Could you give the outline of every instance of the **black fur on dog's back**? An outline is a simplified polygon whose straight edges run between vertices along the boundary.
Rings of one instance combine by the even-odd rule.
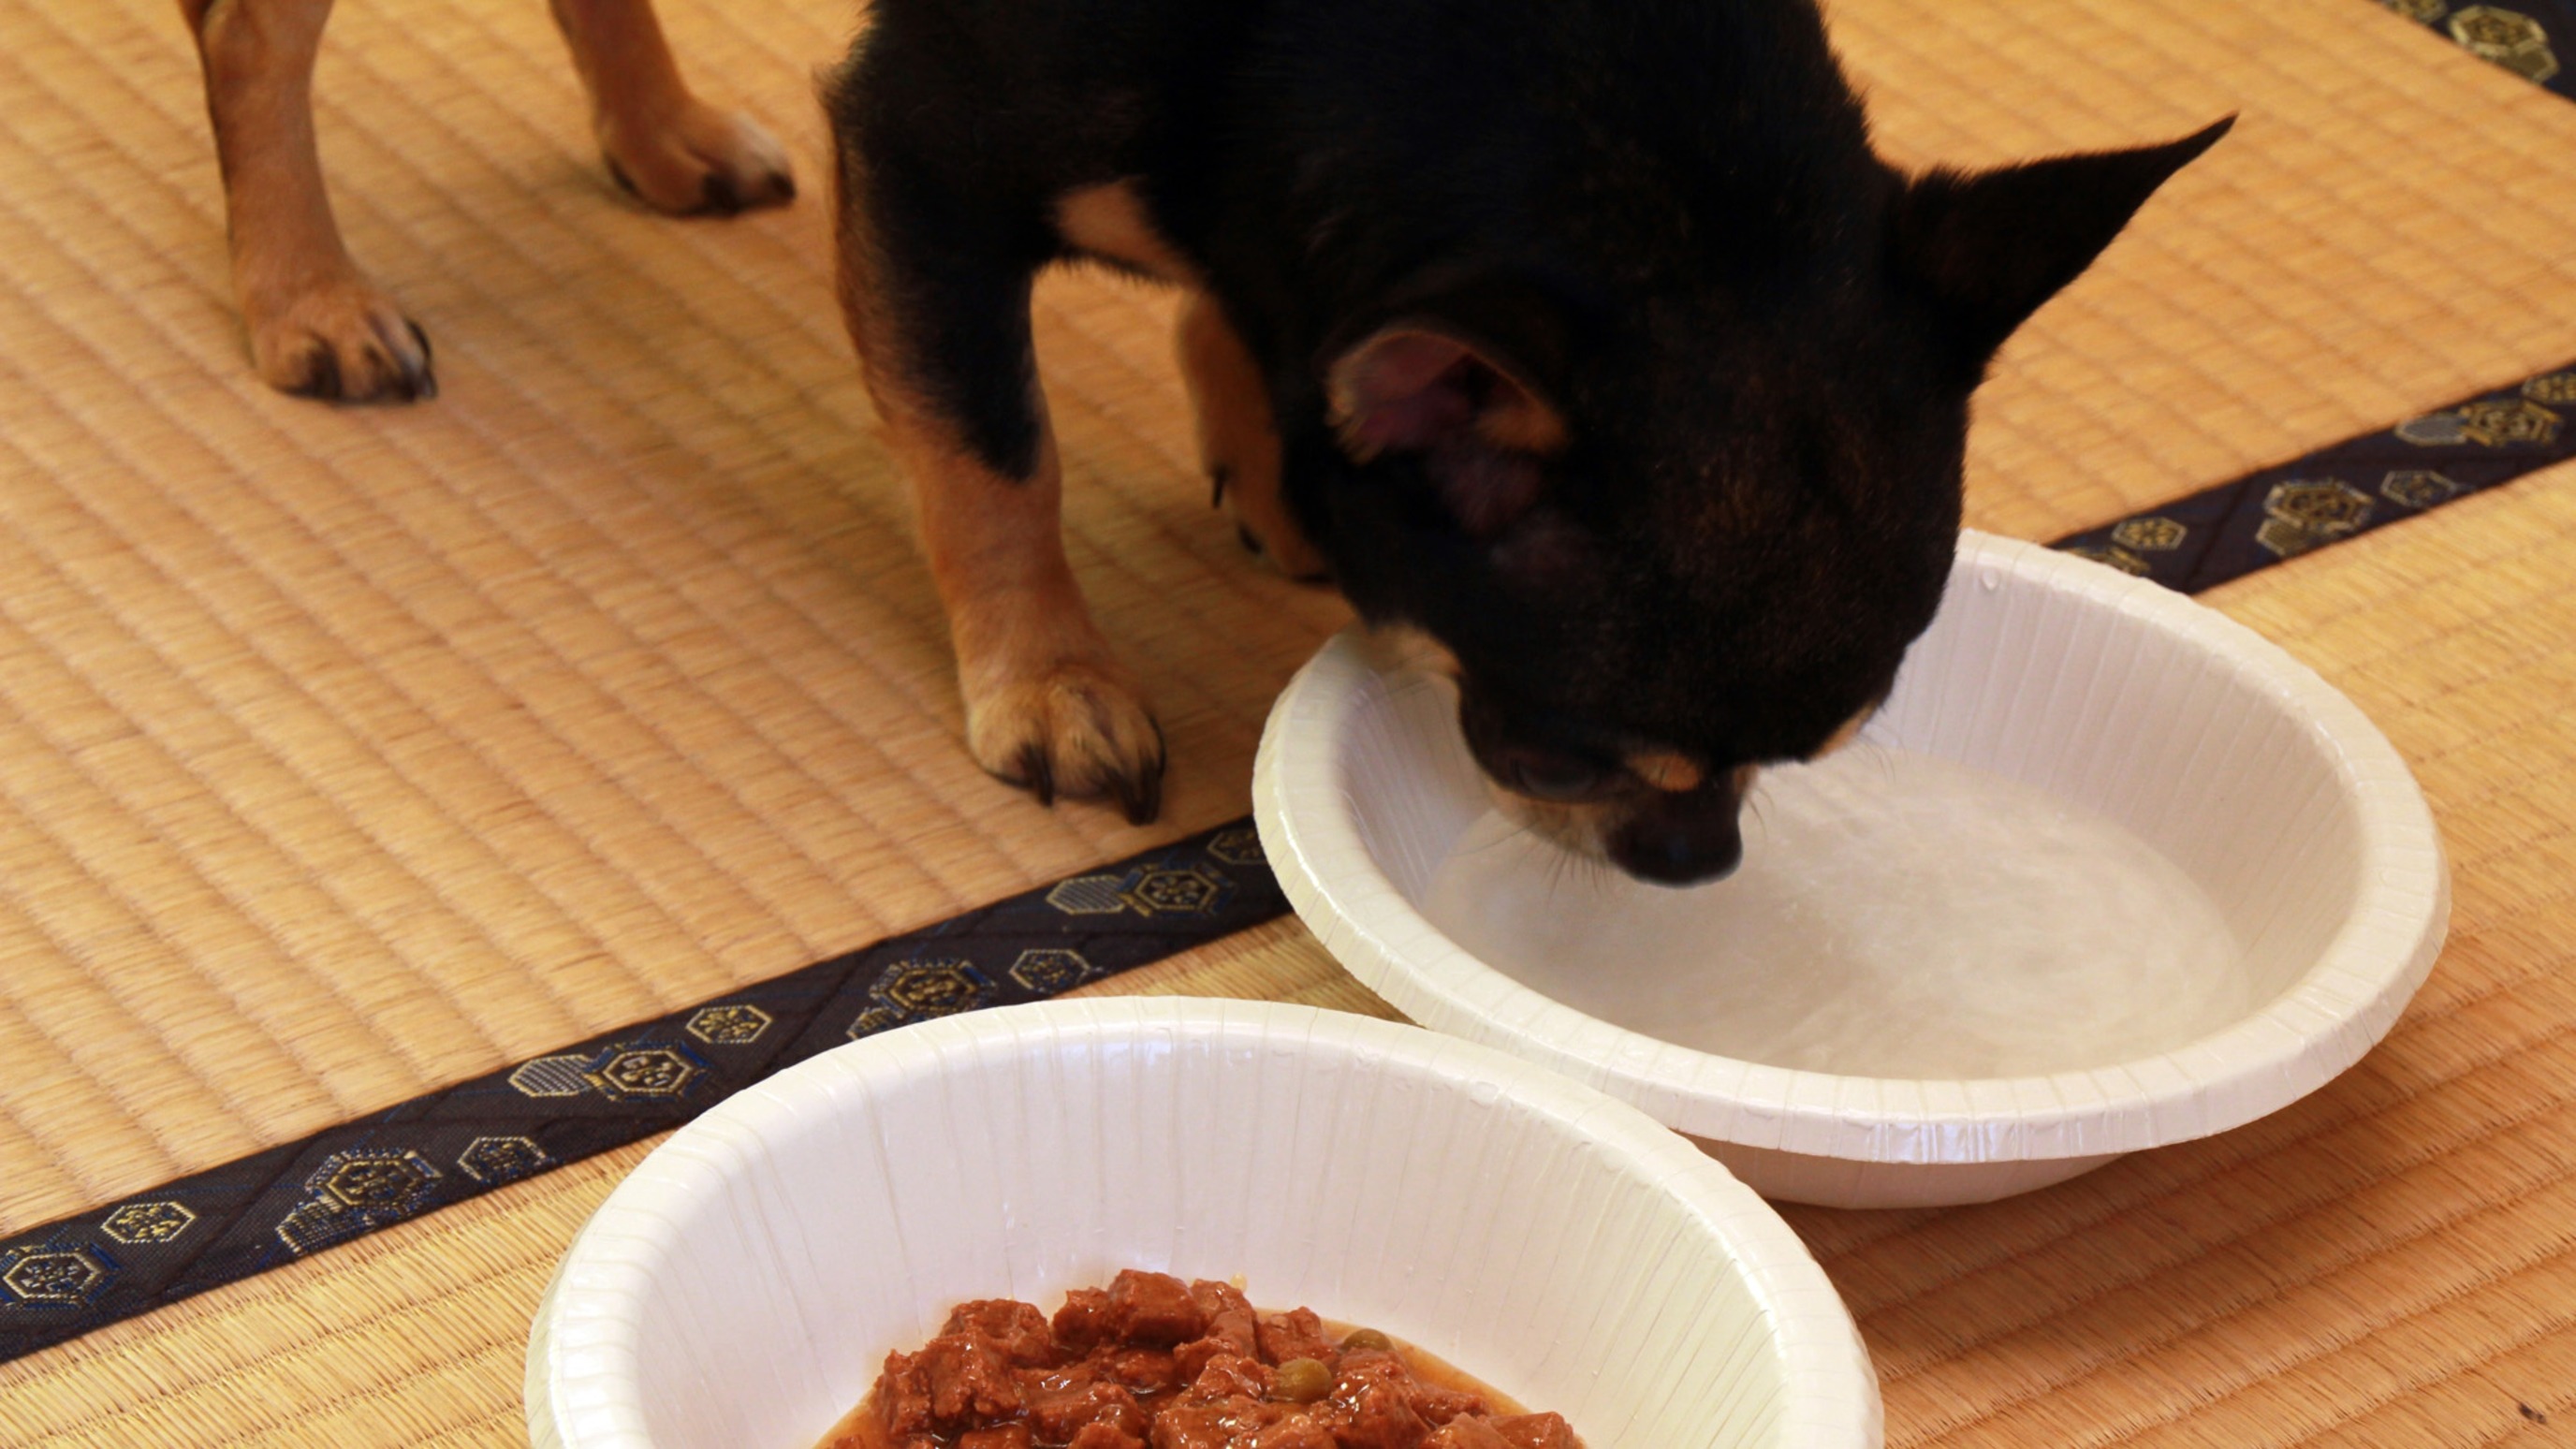
[[[1967,399],[2003,337],[2094,257],[2153,189],[2225,127],[2160,148],[1911,182],[1881,162],[1809,0],[877,0],[875,27],[829,93],[876,234],[914,259],[885,305],[943,319],[942,348],[910,362],[916,383],[953,409],[989,464],[1024,477],[1034,461],[1023,293],[991,303],[992,329],[959,328],[959,289],[995,266],[994,247],[1032,268],[1065,253],[1048,208],[1075,188],[1125,181],[1261,364],[1284,453],[1286,501],[1365,615],[1422,625],[1457,656],[1478,753],[1553,760],[1568,795],[1645,797],[1619,764],[1645,750],[1693,760],[1707,787],[1647,808],[1730,834],[1737,766],[1810,755],[1881,694],[1936,606],[1958,531]],[[1500,459],[1468,435],[1420,447],[1355,448],[1330,392],[1335,363],[1386,329],[1418,326],[1467,341],[1492,373],[1450,378],[1470,407],[1498,377],[1538,397],[1563,436],[1537,453]],[[1461,509],[1461,492],[1516,478],[1508,505]]]

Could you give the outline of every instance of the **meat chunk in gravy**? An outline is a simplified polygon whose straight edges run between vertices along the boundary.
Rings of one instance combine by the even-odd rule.
[[[1029,1303],[984,1299],[958,1305],[939,1334],[914,1353],[893,1353],[867,1400],[828,1439],[823,1449],[1583,1449],[1565,1420],[1553,1413],[1528,1414],[1434,1360],[1366,1332],[1337,1337],[1309,1308],[1262,1315],[1231,1284],[1129,1270],[1104,1289],[1075,1289],[1051,1319]]]

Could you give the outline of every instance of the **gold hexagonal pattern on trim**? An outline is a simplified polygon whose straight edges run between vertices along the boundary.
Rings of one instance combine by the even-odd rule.
[[[398,1151],[360,1150],[334,1154],[308,1184],[308,1189],[345,1208],[382,1212],[407,1212],[442,1174],[417,1151],[406,1149]]]
[[[690,1035],[711,1045],[734,1046],[752,1044],[763,1034],[774,1018],[761,1008],[747,1003],[705,1007],[692,1014],[684,1027]]]
[[[1009,970],[1010,978],[1029,991],[1052,995],[1081,983],[1092,974],[1092,967],[1077,951],[1055,948],[1033,948],[1022,951]]]
[[[2528,399],[2505,401],[2481,401],[2468,404],[2457,410],[2462,434],[2469,440],[2492,448],[2514,443],[2546,444],[2555,439],[2561,420],[2558,414]]]
[[[489,1185],[518,1180],[554,1165],[554,1159],[529,1137],[513,1135],[475,1137],[458,1156],[457,1166],[478,1183]]]
[[[682,1095],[704,1068],[673,1047],[633,1047],[616,1052],[590,1076],[607,1096],[620,1099],[666,1099]]]
[[[2324,537],[2339,537],[2358,530],[2369,518],[2376,507],[2373,498],[2340,478],[2290,479],[2273,485],[2262,506],[2267,517],[2315,532]]]
[[[2446,24],[2453,39],[2476,55],[2537,83],[2545,82],[2560,70],[2545,29],[2532,15],[2492,5],[2470,5],[2453,13]]]
[[[1222,898],[1226,881],[1203,867],[1180,868],[1153,867],[1142,870],[1121,894],[1130,905],[1144,914],[1203,914],[1215,908]]]
[[[2382,496],[2405,507],[2419,509],[2428,508],[2449,500],[2463,491],[2462,486],[2439,472],[2427,470],[2393,470],[2384,475],[2379,490]]]
[[[129,1245],[154,1245],[167,1243],[182,1237],[198,1216],[180,1202],[163,1200],[127,1204],[110,1213],[100,1224],[101,1231],[112,1240]]]
[[[985,985],[971,963],[962,959],[911,962],[890,969],[879,981],[872,993],[898,1010],[918,1016],[943,1016],[971,1009],[983,1000]]]
[[[2576,370],[2548,374],[2528,380],[2520,387],[2523,396],[2541,404],[2550,405],[2576,404]]]
[[[52,1305],[78,1305],[87,1303],[112,1275],[112,1269],[87,1248],[30,1248],[0,1260],[0,1285],[22,1301]]]
[[[2188,534],[2188,526],[2167,518],[2150,516],[2125,520],[2112,529],[2111,538],[2115,544],[2139,552],[2159,552],[2170,551],[2180,546]]]

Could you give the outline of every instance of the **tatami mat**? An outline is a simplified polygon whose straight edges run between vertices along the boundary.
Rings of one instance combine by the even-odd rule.
[[[249,376],[226,297],[217,196],[191,54],[167,4],[138,1],[0,12],[0,83],[19,108],[0,144],[0,575],[0,1053],[0,1224],[38,1220],[940,917],[1129,850],[1146,839],[1103,809],[1042,810],[984,778],[962,754],[942,627],[828,298],[821,206],[724,223],[669,224],[625,206],[600,173],[543,5],[353,7],[333,25],[322,128],[354,246],[435,334],[445,394],[419,409],[333,410],[270,395]],[[1252,569],[1188,472],[1186,424],[1163,358],[1163,302],[1096,279],[1051,290],[1043,328],[1074,487],[1074,553],[1107,626],[1152,684],[1176,759],[1165,834],[1237,815],[1266,698],[1344,610]],[[778,6],[674,19],[699,70],[785,125],[819,190],[807,71],[841,28]]]
[[[2362,1065],[2294,1108],[2222,1137],[2130,1157],[2058,1188],[1984,1207],[1902,1214],[1786,1209],[1853,1308],[1883,1377],[1891,1448],[2448,1449],[2557,1442],[2576,1411],[2576,889],[2576,574],[2576,465],[2231,586],[2214,602],[2279,639],[2353,696],[2416,763],[2453,849],[2458,891],[2451,950],[2398,1028]],[[646,1149],[639,1146],[564,1169],[0,1369],[0,1422],[25,1449],[358,1445],[429,1449],[518,1443],[523,1332],[555,1259],[585,1216]],[[1092,987],[1267,996],[1386,1013],[1290,922]]]
[[[446,395],[431,407],[334,411],[269,395],[249,377],[223,283],[219,212],[191,54],[161,0],[105,0],[0,13],[0,79],[23,106],[0,146],[1,566],[13,582],[0,612],[0,1046],[23,1066],[0,1086],[0,1224],[39,1220],[1007,893],[1137,843],[1102,810],[1043,811],[984,780],[958,752],[942,631],[827,297],[820,205],[728,223],[667,223],[625,206],[601,177],[543,8],[516,0],[425,0],[338,15],[322,77],[324,143],[352,245],[437,336]],[[2237,11],[2061,4],[1839,8],[1840,33],[1876,93],[1891,150],[1967,161],[2164,136],[2241,108],[2241,133],[2177,181],[2098,271],[2017,343],[1980,406],[1974,516],[2035,536],[2110,516],[2552,361],[2576,292],[2559,239],[2576,212],[2576,111],[2350,0]],[[1159,699],[1175,759],[1169,830],[1236,813],[1267,699],[1341,610],[1248,567],[1194,479],[1164,338],[1169,301],[1098,278],[1064,278],[1045,294],[1041,332],[1072,477],[1074,551],[1098,609]],[[820,138],[806,74],[848,28],[837,14],[749,3],[673,9],[672,30],[704,87],[770,117],[817,180]],[[2513,167],[2510,202],[2455,178]]]
[[[2576,189],[2576,107],[2364,1],[1947,0],[1936,6],[1842,0],[1829,6],[1838,43],[1866,86],[1884,150],[1905,160],[1991,164],[2051,149],[2116,145],[2183,133],[2233,109],[2244,113],[2238,130],[2171,184],[2099,266],[2008,345],[1994,380],[1979,393],[1971,454],[1971,522],[2018,536],[2053,539],[2388,423],[2431,404],[2507,383],[2576,356]]]
[[[0,616],[0,1228],[42,1220],[1002,895],[1143,843],[1103,810],[1043,811],[979,776],[958,751],[943,634],[829,303],[820,206],[714,224],[638,214],[600,177],[561,49],[535,0],[411,0],[339,13],[322,72],[322,142],[353,249],[436,336],[444,396],[423,409],[330,410],[269,395],[250,377],[224,283],[220,213],[193,58],[166,0],[0,7]],[[2567,1400],[2563,1085],[2569,737],[2569,486],[2563,471],[2238,584],[2225,602],[2350,687],[2420,764],[2460,852],[2462,937],[2396,1041],[2329,1094],[2220,1142],[2154,1155],[2032,1201],[1920,1220],[1800,1214],[1881,1354],[1895,1443],[2486,1444]],[[2172,185],[2098,269],[2016,341],[1980,402],[1971,517],[2031,537],[2078,529],[2576,355],[2576,110],[2357,0],[1991,0],[1935,6],[1844,0],[1834,18],[1894,155],[1968,162],[2166,137],[2241,109],[2240,131]],[[629,1152],[578,1167],[0,1369],[0,1442],[482,1444],[514,1439],[517,1335],[548,1263]],[[1072,482],[1074,554],[1099,613],[1156,692],[1176,758],[1165,835],[1239,814],[1260,719],[1274,689],[1342,611],[1245,564],[1193,475],[1164,337],[1169,301],[1092,277],[1046,287],[1039,332]],[[692,74],[775,123],[820,191],[810,72],[848,33],[843,8],[690,1],[665,14]],[[1169,970],[1209,990],[1353,999],[1299,936]]]

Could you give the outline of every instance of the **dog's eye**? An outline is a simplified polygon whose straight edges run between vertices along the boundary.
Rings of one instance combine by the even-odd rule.
[[[1558,803],[1579,803],[1604,794],[1613,777],[1609,768],[1576,756],[1515,747],[1494,762],[1496,778],[1508,788],[1529,798]]]

